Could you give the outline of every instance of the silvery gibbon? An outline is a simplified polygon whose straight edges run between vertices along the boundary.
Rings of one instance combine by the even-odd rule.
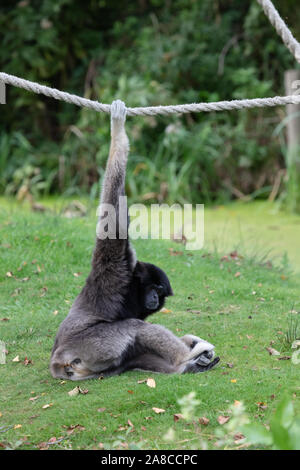
[[[78,380],[111,376],[135,369],[164,373],[195,373],[210,370],[219,362],[219,358],[214,356],[214,346],[194,335],[185,335],[181,339],[162,326],[145,322],[146,317],[163,308],[166,297],[174,295],[167,275],[159,268],[152,264],[138,261],[128,238],[120,236],[121,232],[128,234],[129,219],[127,208],[125,217],[119,217],[120,205],[120,196],[125,196],[125,178],[129,144],[125,129],[126,107],[122,101],[118,100],[111,104],[111,145],[100,199],[100,213],[95,249],[93,254],[91,271],[82,290],[74,302],[67,316],[60,325],[52,351],[50,367],[51,373],[55,378]],[[109,224],[101,225],[105,213],[101,208],[111,206],[115,208],[117,225],[114,229],[115,236],[109,237]]]

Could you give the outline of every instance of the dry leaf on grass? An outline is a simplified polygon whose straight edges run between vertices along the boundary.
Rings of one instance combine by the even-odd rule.
[[[207,426],[209,424],[210,420],[208,418],[204,417],[200,417],[199,419],[199,423],[205,426]]]
[[[46,409],[54,405],[52,404],[54,403],[50,403],[49,404],[45,404],[43,407],[42,405],[42,409]]]
[[[163,409],[158,408],[154,407],[152,409],[156,414],[160,414],[165,412],[165,410]]]
[[[68,395],[72,397],[77,396],[79,394],[86,394],[88,393],[88,389],[82,389],[78,386],[76,386],[76,387],[68,392]]]
[[[39,396],[37,396],[29,398],[30,399],[28,400],[33,402],[39,398]]]
[[[225,416],[221,415],[219,416],[218,416],[217,420],[220,425],[223,425],[229,421],[230,417],[231,416]]]
[[[33,361],[32,360],[27,358],[27,356],[25,356],[24,362],[23,362],[26,367],[28,364],[33,364]]]
[[[147,386],[151,388],[155,388],[156,387],[156,383],[154,379],[150,377],[146,379],[144,379],[138,380],[138,384],[146,383]]]
[[[156,383],[154,379],[152,378],[147,378],[147,379],[146,383],[148,387],[153,388],[155,388],[156,387]]]
[[[280,353],[275,349],[271,347],[267,347],[266,350],[268,351],[270,355],[275,356],[280,356]]]
[[[176,422],[180,420],[181,419],[183,419],[183,415],[179,413],[173,415],[174,419],[174,422]]]
[[[79,386],[76,386],[76,387],[68,392],[68,395],[72,397],[77,396],[79,393]]]
[[[73,432],[77,430],[78,431],[84,431],[85,429],[85,427],[79,424],[75,424],[77,425],[73,425],[67,426],[65,425],[62,427],[66,428],[66,431],[68,435],[72,434]]]
[[[166,308],[162,308],[160,311],[160,313],[166,313],[164,314],[171,313],[172,313],[172,310]]]
[[[107,409],[104,407],[100,408],[99,408],[96,410],[100,413],[105,411]]]

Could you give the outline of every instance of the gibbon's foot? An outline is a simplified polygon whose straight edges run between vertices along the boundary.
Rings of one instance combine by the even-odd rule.
[[[187,360],[187,364],[184,372],[201,372],[209,370],[215,366],[219,362],[220,358],[218,357],[213,360],[214,356],[215,356],[214,345],[196,336],[192,335],[186,335],[180,339],[190,348],[190,353]]]
[[[201,363],[194,362],[190,362],[185,368],[183,373],[196,373],[205,372],[212,369],[213,368],[219,363],[220,359],[221,358],[217,357],[214,359],[206,365],[204,365]]]

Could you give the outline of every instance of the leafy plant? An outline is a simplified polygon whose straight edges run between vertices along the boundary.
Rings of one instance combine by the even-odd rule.
[[[285,70],[294,65],[292,57],[275,33],[257,3],[248,1],[193,2],[189,0],[134,2],[125,0],[121,11],[117,0],[87,1],[82,15],[82,2],[67,0],[14,0],[1,2],[0,10],[1,70],[34,81],[108,103],[117,98],[123,99],[129,107],[227,99],[282,94],[282,77]],[[131,154],[128,172],[128,190],[133,201],[198,202],[225,202],[234,197],[267,198],[283,165],[281,136],[272,134],[275,125],[282,121],[282,113],[273,109],[260,109],[228,113],[214,113],[165,117],[130,118],[127,123],[131,146]],[[0,192],[4,193],[8,185],[14,184],[15,172],[28,165],[40,169],[41,181],[46,184],[37,192],[71,194],[90,193],[93,198],[104,170],[109,142],[109,121],[107,116],[8,86],[7,105],[3,106],[0,118]],[[277,5],[283,16],[291,11],[295,13],[288,21],[295,35],[299,34],[299,14],[296,0],[278,0]]]
[[[300,417],[295,415],[293,404],[291,400],[286,396],[279,404],[270,422],[270,428],[269,430],[260,423],[250,423],[243,427],[243,431],[248,441],[254,445],[260,445],[270,447],[277,450],[300,450]]]

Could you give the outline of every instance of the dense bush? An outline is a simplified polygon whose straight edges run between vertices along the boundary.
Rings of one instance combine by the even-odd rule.
[[[36,0],[8,1],[2,0],[0,10],[1,70],[34,81],[108,103],[117,97],[123,99],[129,106],[180,103],[271,96],[284,93],[283,76],[285,69],[296,67],[293,59],[255,1],[223,0],[140,0],[136,2],[108,0],[86,0],[84,4],[78,0]],[[131,142],[131,156],[129,166],[128,191],[134,200],[153,200],[206,202],[218,200],[223,201],[237,194],[267,195],[279,170],[284,164],[279,141],[272,136],[275,127],[284,117],[284,109],[275,108],[235,112],[128,119],[128,130]],[[109,144],[109,118],[102,115],[9,86],[6,106],[1,106],[0,127],[0,192],[15,193],[25,184],[33,194],[52,192],[74,193],[89,192],[94,196],[97,192],[99,179],[103,172]],[[295,0],[276,0],[276,5],[296,36],[300,37],[300,11]]]

